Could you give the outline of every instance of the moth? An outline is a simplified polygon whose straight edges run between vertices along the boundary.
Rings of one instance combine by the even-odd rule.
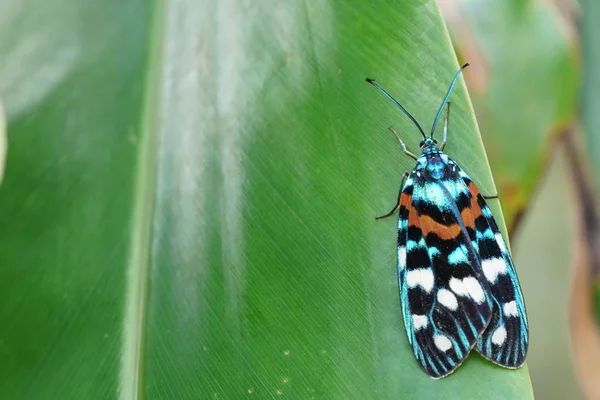
[[[397,258],[400,297],[405,328],[410,346],[421,368],[433,379],[445,377],[457,369],[474,347],[483,357],[503,367],[515,369],[523,365],[528,350],[528,324],[523,296],[510,253],[484,197],[467,174],[443,152],[447,140],[450,105],[449,97],[461,73],[469,64],[465,64],[456,73],[433,123],[430,135],[426,135],[420,125],[405,108],[372,79],[366,79],[403,111],[419,130],[423,137],[420,156],[411,153],[393,127],[389,127],[400,143],[403,152],[417,161],[415,168],[403,177],[397,202],[390,212],[376,219],[387,218],[399,209]],[[444,109],[446,109],[442,138],[439,145],[433,136]]]

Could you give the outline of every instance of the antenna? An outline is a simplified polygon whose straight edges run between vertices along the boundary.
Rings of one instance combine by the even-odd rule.
[[[419,130],[425,139],[427,137],[426,136],[423,130],[419,124],[411,114],[396,100],[388,93],[377,84],[374,79],[368,78],[364,79],[369,83],[371,84],[379,90],[387,97],[398,107],[405,113],[408,117],[416,126]]]
[[[458,78],[461,72],[468,66],[469,66],[469,63],[466,63],[460,68],[454,77],[454,78],[447,92],[443,102],[437,114],[432,127],[431,134],[430,136],[433,137],[434,132],[438,122],[441,116],[445,106],[448,101],[449,97]]]

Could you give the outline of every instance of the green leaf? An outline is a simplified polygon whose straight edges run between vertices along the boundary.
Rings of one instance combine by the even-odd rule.
[[[415,166],[386,129],[392,122],[412,151],[417,151],[420,134],[404,115],[363,80],[367,75],[378,80],[425,125],[432,121],[458,64],[434,1],[365,2],[168,2],[154,4],[63,0],[49,7],[27,0],[27,7],[9,9],[28,29],[4,36],[3,55],[16,54],[29,41],[36,44],[28,62],[12,76],[12,95],[6,97],[9,114],[10,149],[0,208],[5,234],[0,244],[4,263],[0,290],[6,299],[2,313],[0,396],[4,399],[41,398],[273,398],[382,399],[459,398],[532,398],[527,367],[514,371],[499,368],[474,354],[450,377],[434,382],[420,370],[408,346],[400,314],[395,267],[396,220],[373,220],[393,206],[403,172]],[[455,89],[447,153],[469,173],[485,194],[496,191],[462,79]],[[53,80],[41,79],[31,89],[31,77],[46,67],[55,72]],[[48,47],[65,56],[59,69]],[[498,202],[491,205],[503,229]],[[65,15],[76,17],[77,24],[66,22]]]
[[[7,144],[6,122],[6,118],[4,108],[2,102],[0,98],[0,183],[2,179],[4,172],[6,160]]]

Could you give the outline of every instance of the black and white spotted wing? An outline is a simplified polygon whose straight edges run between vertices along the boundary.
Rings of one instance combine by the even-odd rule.
[[[473,244],[469,228],[462,219],[461,209],[469,206],[466,188],[459,178],[457,170],[446,168],[442,179],[428,179],[427,171],[418,165],[408,178],[401,195],[400,204],[398,247],[400,292],[406,331],[415,356],[425,372],[432,377],[439,378],[450,374],[462,363],[487,327],[492,316],[492,302],[488,295],[489,289],[482,280],[480,258]],[[445,155],[441,154],[446,163],[451,162]]]
[[[469,190],[471,205],[470,209],[475,223],[475,235],[474,246],[478,251],[481,262],[482,272],[489,288],[494,310],[492,318],[488,327],[478,340],[476,349],[481,354],[493,362],[508,368],[517,368],[523,365],[528,349],[528,324],[524,301],[511,256],[489,208],[477,188],[471,180],[464,172],[460,171],[462,180]]]

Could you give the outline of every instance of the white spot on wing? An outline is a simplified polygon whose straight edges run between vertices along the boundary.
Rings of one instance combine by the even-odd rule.
[[[495,234],[495,239],[499,246],[501,251],[504,253],[508,253],[507,249],[504,243],[504,241],[502,236],[499,232]]]
[[[431,268],[427,268],[423,269],[417,269],[409,271],[406,276],[407,283],[410,288],[413,288],[417,286],[421,286],[428,294],[433,289],[434,283],[434,277]]]
[[[468,294],[467,288],[465,286],[462,280],[455,278],[451,278],[449,282],[450,289],[456,294],[460,296],[467,296]]]
[[[449,309],[453,311],[457,309],[458,305],[456,296],[450,291],[446,289],[440,289],[437,293],[437,300],[443,305]]]
[[[512,301],[504,304],[503,307],[503,312],[505,316],[509,317],[518,316],[517,304],[514,300]]]
[[[480,284],[476,278],[472,277],[468,277],[463,279],[463,283],[470,296],[473,300],[479,304],[483,303],[485,300],[485,295],[483,290]]]
[[[404,246],[400,246],[398,249],[398,260],[400,268],[400,269],[404,269],[406,265],[406,249]]]
[[[468,277],[461,280],[456,278],[451,278],[449,282],[450,289],[457,295],[462,296],[470,296],[473,300],[479,304],[483,303],[485,300],[485,294],[480,284],[476,278],[472,277]]]
[[[495,283],[499,274],[506,274],[506,264],[504,260],[499,258],[494,258],[492,259],[482,261],[482,268],[485,275],[488,281]]]
[[[507,335],[506,328],[505,330],[504,326],[499,326],[494,332],[491,339],[493,343],[497,345],[501,345],[505,342]]]
[[[422,328],[426,327],[428,324],[428,320],[427,316],[423,315],[412,315],[412,316],[414,331],[418,331]]]
[[[434,342],[437,348],[442,351],[445,352],[451,348],[452,344],[450,340],[444,335],[440,334],[434,336]]]

